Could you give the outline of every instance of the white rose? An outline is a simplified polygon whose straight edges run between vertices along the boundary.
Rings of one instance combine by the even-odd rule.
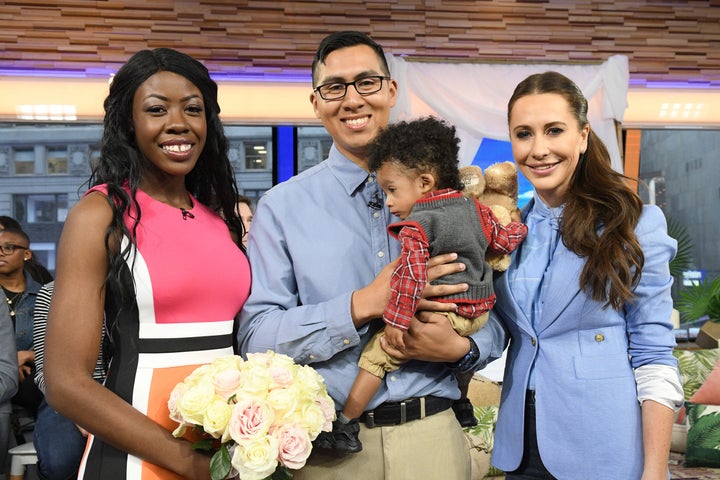
[[[239,472],[241,480],[263,480],[272,474],[276,469],[278,462],[278,439],[271,435],[267,435],[242,444],[237,445],[231,459],[231,464]]]
[[[198,425],[202,425],[205,410],[206,410],[215,397],[215,391],[214,387],[210,381],[206,379],[193,386],[189,386],[182,396],[178,400],[176,403],[177,410],[185,421]]]
[[[228,437],[227,433],[229,421],[233,406],[228,404],[224,398],[216,395],[214,399],[205,410],[203,420],[203,430],[215,438]]]

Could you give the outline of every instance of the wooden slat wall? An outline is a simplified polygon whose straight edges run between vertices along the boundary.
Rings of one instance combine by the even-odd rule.
[[[612,0],[527,0],[523,1],[377,0],[295,1],[263,0],[105,0],[57,0],[49,6],[46,0],[0,0],[0,68],[77,70],[91,74],[113,70],[139,49],[164,46],[177,48],[200,59],[212,72],[251,75],[307,75],[316,45],[327,33],[340,29],[357,29],[370,34],[390,52],[430,60],[523,62],[599,62],[616,53],[629,56],[632,82],[696,82],[703,85],[720,86],[720,0],[658,0],[654,1]]]

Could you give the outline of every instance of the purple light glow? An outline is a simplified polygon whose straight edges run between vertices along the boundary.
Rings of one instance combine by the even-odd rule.
[[[716,89],[720,88],[720,84],[707,81],[689,81],[685,82],[679,81],[648,81],[641,79],[631,79],[629,81],[629,87],[644,87],[650,89]]]
[[[0,68],[0,77],[26,77],[49,78],[108,78],[115,74],[114,70],[106,69],[76,70],[18,69]],[[211,73],[211,77],[217,82],[252,82],[275,83],[311,83],[311,75],[291,74],[242,74],[224,73]]]

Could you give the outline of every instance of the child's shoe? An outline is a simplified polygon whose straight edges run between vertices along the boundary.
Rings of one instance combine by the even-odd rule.
[[[362,451],[362,444],[359,438],[360,427],[357,419],[353,419],[347,423],[343,423],[338,420],[333,421],[333,428],[332,432],[321,432],[313,443],[316,448],[331,450],[335,450],[342,453],[356,453]]]
[[[332,433],[334,438],[334,449],[344,453],[356,453],[362,451],[362,444],[359,438],[360,427],[357,419],[353,419],[346,423],[342,423],[337,420],[333,422],[333,429]]]

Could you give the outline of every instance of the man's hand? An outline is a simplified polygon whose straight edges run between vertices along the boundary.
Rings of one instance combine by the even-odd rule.
[[[384,267],[381,271],[369,285],[353,292],[351,299],[351,313],[354,325],[359,328],[372,319],[382,317],[386,306],[390,298],[391,291],[390,286],[390,280],[399,260],[396,259]]]
[[[453,285],[432,285],[428,284],[424,290],[417,309],[419,311],[423,310],[439,312],[444,311],[457,311],[457,305],[453,303],[438,302],[426,299],[463,292],[468,289],[468,285],[464,283]],[[464,264],[456,262],[457,254],[453,253],[438,255],[430,258],[428,264],[428,282],[431,282],[446,275],[459,272],[465,270],[466,266]]]
[[[457,334],[453,329],[446,316],[430,312],[419,312],[417,316],[412,319],[409,330],[404,333],[405,351],[392,347],[385,338],[381,338],[382,348],[389,354],[401,360],[408,360],[413,359],[436,362],[455,362],[464,356],[470,349],[470,343],[468,339]]]

